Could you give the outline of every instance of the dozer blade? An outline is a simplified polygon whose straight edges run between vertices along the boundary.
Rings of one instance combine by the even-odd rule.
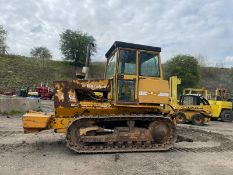
[[[25,114],[24,114],[22,118],[23,125],[24,131],[24,133],[28,133],[37,132],[44,130],[49,129],[49,125],[51,118],[53,115],[53,113],[34,112],[29,112]]]
[[[162,151],[169,150],[174,144],[176,140],[176,131],[175,127],[173,123],[170,119],[163,116],[146,115],[142,116],[130,116],[98,117],[84,117],[73,121],[69,126],[67,132],[66,138],[67,146],[72,150],[78,153],[98,153],[121,152],[132,152],[155,151]]]

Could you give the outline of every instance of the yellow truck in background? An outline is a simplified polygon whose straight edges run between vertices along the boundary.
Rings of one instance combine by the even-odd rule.
[[[208,91],[205,89],[200,89],[188,88],[183,90],[183,94],[198,94],[202,95],[206,98],[207,98],[209,102],[212,109],[212,119],[216,119],[216,120],[220,119],[225,122],[231,122],[233,121],[232,102],[228,101],[226,101],[230,98],[230,94],[226,91],[228,90],[221,88],[217,88],[214,95],[208,94]]]
[[[214,99],[209,100],[209,102],[212,108],[213,112],[213,118],[216,119],[220,119],[225,122],[232,122],[233,120],[232,102],[228,101],[227,101],[230,97],[230,96],[226,89],[221,88],[217,88],[215,91],[215,94]]]

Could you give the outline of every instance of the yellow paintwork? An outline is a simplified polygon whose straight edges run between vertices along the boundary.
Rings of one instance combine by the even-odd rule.
[[[193,115],[202,113],[203,114],[206,116],[210,116],[207,118],[205,117],[205,122],[207,122],[209,121],[211,116],[212,116],[212,109],[210,105],[179,105],[177,97],[178,91],[177,92],[177,87],[180,83],[181,85],[181,79],[176,76],[172,76],[169,80],[170,92],[170,103],[176,112],[183,112],[185,115],[187,120],[191,121]],[[194,90],[198,92],[204,92],[205,95],[208,92],[202,89],[195,89],[189,88],[185,90],[182,92],[185,93],[186,91],[186,90],[190,93],[188,94],[192,94],[192,90]]]
[[[79,108],[63,108],[65,107],[56,108],[55,111],[57,115],[55,116],[63,118],[77,116],[83,116],[83,115],[87,116],[91,116],[104,115],[104,116],[114,114],[126,114],[135,113],[142,114],[144,113],[160,111],[160,110],[166,113],[168,113],[171,111],[162,108],[161,106],[153,107],[154,108],[150,107],[137,108],[139,107],[135,105],[135,107],[126,107],[122,105],[121,107],[119,104],[119,107],[104,108],[100,108],[94,107],[96,108],[91,107]]]
[[[139,73],[139,59],[140,51],[144,51],[136,48],[136,74],[134,75],[130,75],[124,74],[124,80],[134,80],[135,82],[135,103],[139,104],[140,103],[153,103],[168,104],[169,98],[169,86],[167,81],[163,79],[163,73],[161,65],[160,53],[159,52],[147,51],[145,52],[152,53],[158,56],[159,67],[159,71],[160,73],[159,77],[152,77],[140,76]],[[114,91],[113,94],[114,94],[113,103],[115,105],[119,104],[118,100],[117,102],[118,96],[118,92],[117,94],[118,88],[118,79],[119,81],[118,74],[118,60],[116,64],[115,65],[115,74],[113,78],[114,83],[114,87],[110,89]],[[118,57],[119,57],[120,49],[118,48],[114,54]],[[160,93],[165,94],[167,94],[167,96],[163,97],[162,98]],[[124,48],[123,50],[133,50],[128,48],[126,49]],[[127,106],[130,104],[124,104]],[[145,94],[147,95],[142,95]]]
[[[30,130],[34,132],[39,131],[43,129],[54,129],[56,133],[57,132],[63,133],[66,132],[67,127],[70,123],[72,121],[80,117],[81,116],[107,116],[111,117],[111,115],[118,114],[128,114],[135,113],[139,114],[155,112],[159,110],[164,111],[162,112],[167,113],[171,112],[167,109],[164,109],[160,106],[156,108],[145,107],[143,108],[134,107],[130,108],[121,106],[122,107],[108,108],[95,108],[91,107],[79,108],[65,108],[61,107],[55,109],[55,113],[60,114],[55,116],[51,114],[45,114],[41,112],[34,113],[26,113],[23,117],[23,126],[24,128],[28,133]]]
[[[60,118],[56,117],[50,113],[51,114],[46,114],[42,112],[31,112],[24,114],[22,121],[23,121],[23,126],[25,133],[36,132],[43,130],[50,129],[55,129],[55,132],[66,132],[66,129],[70,122],[74,120],[76,118]]]
[[[196,114],[202,113],[206,115],[207,116],[211,117],[212,115],[212,109],[210,105],[181,105],[175,104],[177,105],[173,105],[173,106],[176,111],[180,111],[185,113],[186,119],[190,121],[191,120],[193,115]],[[208,119],[207,121],[207,119],[204,121],[208,122],[210,120]]]
[[[64,118],[52,117],[51,120],[51,122],[48,128],[49,129],[55,129],[55,132],[61,132],[59,133],[63,132],[66,132],[67,127],[70,123],[70,122],[74,120],[75,118],[70,117],[66,118]]]
[[[193,115],[198,114],[201,112],[197,110],[189,110],[191,111],[187,110],[189,111],[184,110],[184,111],[182,109],[178,110],[181,111],[185,113],[186,119],[189,121],[191,121]],[[207,118],[206,116],[204,119],[204,123],[206,123],[210,121],[210,117]]]
[[[205,98],[210,99],[208,100],[209,102],[212,110],[212,114],[211,117],[216,119],[219,118],[222,112],[222,111],[227,110],[232,110],[232,103],[228,101],[224,101],[229,95],[229,93],[227,93],[226,89],[221,88],[217,88],[215,91],[214,97],[210,95],[209,95],[207,90],[203,88],[203,89],[188,88],[183,90],[183,94],[187,93],[188,92],[190,94],[200,94],[204,96]],[[223,99],[223,101],[217,100],[218,96],[219,97]],[[208,98],[213,98],[211,99]]]
[[[223,88],[217,88],[215,91],[215,95],[214,100],[209,100],[209,102],[211,106],[213,111],[213,116],[211,117],[215,118],[219,118],[221,117],[221,113],[225,110],[232,110],[232,103],[227,101],[224,101],[229,97],[229,93],[227,93],[227,90]],[[221,100],[218,100],[219,96]]]
[[[155,103],[168,104],[169,102],[169,89],[168,82],[165,80],[158,79],[154,78],[146,78],[144,79],[139,79],[139,103]]]
[[[181,85],[181,79],[176,76],[173,76],[169,78],[170,95],[170,102],[172,105],[173,106],[177,104],[178,104],[178,99],[177,94],[178,96],[178,92],[177,88],[180,83]]]
[[[54,95],[55,107],[55,115],[46,115],[42,113],[38,113],[34,115],[30,113],[23,115],[23,125],[25,130],[38,131],[45,129],[53,129],[57,132],[65,132],[69,125],[72,121],[83,116],[108,116],[110,117],[115,114],[141,114],[150,113],[165,114],[163,115],[174,113],[169,106],[169,88],[168,81],[163,80],[163,76],[160,57],[160,52],[145,51],[155,54],[158,58],[158,68],[160,73],[158,77],[148,77],[139,75],[139,61],[140,49],[136,49],[136,74],[132,75],[124,74],[121,78],[118,73],[118,65],[120,48],[117,48],[111,53],[116,55],[116,63],[114,69],[114,74],[111,79],[97,80],[81,80],[59,81],[54,82],[55,96]],[[134,97],[135,101],[118,101],[118,80],[130,80],[135,82],[135,88]],[[108,98],[101,101],[101,99],[97,100],[90,100],[77,99],[77,90],[83,90],[84,88],[85,92],[93,92],[95,95]],[[103,93],[107,93],[107,97],[103,95]],[[123,48],[127,50],[132,50],[128,48]]]
[[[23,127],[26,132],[27,132],[31,129],[33,130],[34,128],[35,132],[37,129],[38,131],[44,129],[48,128],[52,114],[50,113],[51,114],[47,114],[40,112],[31,112],[24,114],[24,115],[22,119],[23,121]]]
[[[232,110],[232,103],[227,101],[221,101],[209,100],[209,102],[211,106],[213,112],[212,117],[215,118],[219,118],[221,114],[222,111],[225,110]]]

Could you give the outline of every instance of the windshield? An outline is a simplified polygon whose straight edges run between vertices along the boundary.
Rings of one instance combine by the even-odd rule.
[[[120,51],[119,64],[118,74],[123,74],[136,75],[136,50],[125,50],[121,49]]]
[[[141,51],[140,54],[140,75],[143,76],[155,77],[159,77],[159,61],[158,56],[154,53],[150,53],[143,51]]]
[[[208,100],[203,97],[202,96],[201,101],[204,105],[209,105],[209,104]]]
[[[116,57],[114,53],[112,56],[108,61],[106,72],[106,79],[109,79],[113,78],[114,74],[116,59]]]

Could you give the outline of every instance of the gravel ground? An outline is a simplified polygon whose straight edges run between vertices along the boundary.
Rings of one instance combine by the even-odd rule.
[[[208,125],[201,127],[189,125],[178,125],[178,134],[184,138],[183,142],[178,142],[173,150],[165,152],[135,153],[107,154],[94,154],[86,155],[76,154],[68,150],[65,145],[63,134],[56,134],[51,131],[45,131],[35,134],[23,134],[20,116],[0,116],[0,174],[90,174],[90,175],[105,174],[180,174],[184,175],[189,174],[204,174],[208,175],[217,174],[233,174],[233,123],[226,123],[215,121],[208,123]],[[53,108],[45,108],[48,111]],[[49,100],[46,104],[50,104]],[[190,140],[185,140],[187,138]]]

